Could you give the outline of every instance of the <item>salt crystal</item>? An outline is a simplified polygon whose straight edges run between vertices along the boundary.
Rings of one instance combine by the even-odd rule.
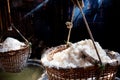
[[[92,64],[88,61],[82,58],[81,52],[85,52],[86,53],[92,57],[97,60],[99,60],[99,59],[98,57],[95,49],[91,39],[87,39],[80,41],[73,44],[71,45],[73,46],[71,46],[66,49],[56,53],[53,55],[52,56],[52,57],[48,55],[49,53],[48,54],[44,54],[44,56],[42,56],[41,61],[42,62],[44,66],[54,67],[58,68],[60,67],[64,68],[68,68],[73,67],[71,68],[82,67],[91,66]],[[112,59],[108,56],[107,55],[104,49],[102,49],[102,48],[98,42],[95,42],[95,44],[98,50],[98,52],[100,56],[102,63],[107,63],[112,62]],[[51,57],[52,59],[53,60],[48,60],[47,57]]]
[[[18,50],[25,46],[25,43],[21,42],[20,41],[16,39],[11,37],[7,37],[3,43],[2,44],[0,48],[0,52],[5,52],[13,50]]]

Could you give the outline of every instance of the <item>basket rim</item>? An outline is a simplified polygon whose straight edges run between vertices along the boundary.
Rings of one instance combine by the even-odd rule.
[[[116,67],[120,66],[120,65],[110,65],[109,63],[105,64],[102,66],[98,65],[94,65],[82,67],[77,67],[73,68],[73,67],[66,68],[60,67],[58,68],[54,66],[50,67],[51,66],[45,66],[41,63],[45,68],[49,68],[50,70],[50,68],[55,69],[61,70],[60,69],[62,70],[67,69],[85,69],[94,67],[98,67],[98,68],[102,67],[106,67],[111,66],[112,67]],[[116,62],[117,62],[117,61],[116,60]]]

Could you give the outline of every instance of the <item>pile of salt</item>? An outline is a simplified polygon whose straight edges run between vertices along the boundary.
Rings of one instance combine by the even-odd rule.
[[[71,68],[82,67],[91,66],[92,64],[88,61],[82,58],[82,53],[80,52],[84,52],[86,53],[92,57],[97,60],[99,60],[97,55],[96,52],[96,51],[92,43],[92,40],[88,39],[84,40],[83,40],[75,43],[71,45],[71,46],[64,50],[58,52],[51,56],[52,55],[48,53],[50,52],[45,51],[47,52],[42,56],[41,61],[42,62],[44,66],[52,67],[61,68],[59,67],[66,68]],[[113,61],[117,61],[116,60],[112,60],[106,53],[106,51],[102,48],[98,42],[95,42],[95,44],[97,48],[103,64],[115,62]]]
[[[1,43],[0,48],[0,52],[5,52],[14,50],[18,50],[24,47],[25,45],[25,43],[21,42],[20,41],[16,39],[11,37],[7,37],[4,41],[5,42]]]

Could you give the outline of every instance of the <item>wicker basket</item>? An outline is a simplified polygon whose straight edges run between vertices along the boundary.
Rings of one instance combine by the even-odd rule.
[[[1,43],[8,37],[15,37],[14,34],[20,34],[18,36],[22,38],[24,40],[25,46],[18,50],[13,50],[5,52],[0,52],[0,68],[6,72],[21,72],[26,65],[27,61],[30,56],[31,52],[31,44],[20,32],[14,25],[15,24],[11,24],[11,27],[9,27],[13,30],[9,30],[3,34],[0,38],[0,43]]]
[[[104,70],[102,72],[98,71],[101,69],[97,66],[95,66],[84,68],[78,68],[64,69],[59,69],[46,67],[47,73],[49,80],[115,80],[117,69],[119,67],[115,66],[106,65]]]
[[[104,65],[104,67],[103,67],[99,65],[95,65],[87,67],[83,68],[85,67],[77,68],[69,68],[67,69],[65,68],[66,69],[62,68],[57,69],[59,68],[45,66],[46,72],[47,70],[48,79],[51,80],[115,80],[116,74],[118,69],[118,65],[119,66],[117,61],[113,63],[115,64],[114,65],[108,64]],[[64,49],[65,49],[67,48],[63,45],[55,47],[53,47],[45,51],[48,53],[52,53],[55,54],[55,53]],[[106,53],[110,55],[107,56],[111,56],[110,57],[115,59],[115,57],[112,57],[108,52]],[[90,63],[92,61],[91,59]]]
[[[30,56],[30,47],[28,42],[25,47],[21,49],[17,50],[10,51],[6,52],[0,52],[0,64],[2,69],[7,72],[18,72],[22,71],[22,70],[25,66],[27,61]]]

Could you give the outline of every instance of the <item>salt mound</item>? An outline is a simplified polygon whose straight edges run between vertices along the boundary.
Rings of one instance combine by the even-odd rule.
[[[94,65],[92,64],[84,58],[82,56],[82,52],[84,52],[89,55],[95,59],[99,61],[97,54],[91,39],[86,39],[81,41],[80,41],[73,44],[71,46],[64,50],[57,52],[53,54],[52,54],[48,51],[46,51],[43,55],[41,59],[41,63],[42,62],[44,66],[52,67],[61,68],[70,68],[83,67],[90,66]],[[98,50],[98,52],[100,56],[102,63],[111,63],[115,60],[111,60],[111,58],[107,55],[105,50],[103,49],[102,48],[98,42],[95,42],[95,44]]]
[[[20,41],[16,39],[11,37],[7,37],[3,43],[1,43],[0,50],[0,52],[5,52],[13,50],[18,50],[25,46],[25,43],[21,42]]]

